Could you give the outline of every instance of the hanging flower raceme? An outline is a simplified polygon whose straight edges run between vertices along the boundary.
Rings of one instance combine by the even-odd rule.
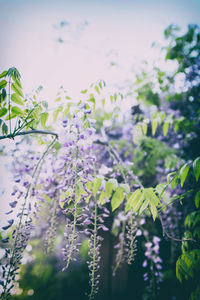
[[[17,220],[12,219],[8,220],[8,224],[1,229],[6,230],[11,230],[11,239],[10,241],[12,245],[5,249],[5,264],[6,265],[2,266],[3,270],[3,282],[2,280],[3,291],[2,295],[3,299],[7,299],[13,287],[13,283],[17,271],[21,262],[23,252],[27,245],[31,233],[31,229],[33,229],[32,219],[30,216],[31,205],[28,200],[28,196],[33,182],[32,174],[35,167],[38,161],[38,157],[35,157],[31,154],[28,153],[23,156],[19,158],[15,157],[15,160],[13,164],[13,172],[15,180],[15,185],[13,191],[11,195],[15,200],[10,202],[9,205],[13,209],[6,213],[9,216],[14,214],[14,209],[21,204],[21,208],[18,208],[19,210],[17,217],[13,217]],[[9,242],[9,238],[5,238],[2,242]]]
[[[130,264],[133,262],[136,253],[137,247],[136,233],[137,231],[137,223],[134,215],[132,211],[131,211],[126,214],[123,212],[119,212],[117,216],[115,217],[113,225],[113,228],[118,228],[119,234],[119,239],[118,243],[113,247],[117,250],[115,260],[115,265],[113,269],[113,275],[115,275],[119,267],[126,261]]]
[[[22,156],[18,157],[14,155],[13,172],[15,180],[15,184],[13,191],[11,195],[14,199],[9,204],[12,209],[5,214],[10,215],[14,214],[14,209],[18,208],[19,211],[16,216],[8,220],[8,224],[1,229],[6,230],[11,230],[11,239],[5,237],[2,242],[6,243],[10,241],[8,248],[5,249],[5,263],[2,267],[3,271],[2,276],[3,280],[1,282],[3,289],[2,295],[3,299],[7,299],[9,296],[14,285],[13,283],[23,256],[24,251],[30,238],[31,232],[34,227],[33,224],[33,214],[37,215],[36,214],[39,208],[36,202],[34,202],[34,196],[35,192],[33,187],[35,186],[37,180],[36,175],[39,175],[39,167],[43,158],[48,152],[48,151],[53,144],[53,141],[47,148],[45,152],[41,155],[34,155],[33,152],[27,152]],[[13,221],[15,217],[16,221]]]
[[[144,281],[148,282],[147,292],[152,295],[152,294],[156,295],[157,294],[159,289],[160,289],[160,283],[162,282],[163,276],[162,271],[161,273],[162,267],[162,260],[159,255],[159,246],[160,238],[156,236],[154,236],[152,242],[146,242],[145,245],[146,249],[145,254],[146,258],[143,263],[143,267],[146,271],[144,274]]]

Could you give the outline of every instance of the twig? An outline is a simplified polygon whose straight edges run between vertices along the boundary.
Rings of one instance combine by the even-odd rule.
[[[117,152],[109,143],[109,142],[106,141],[96,140],[95,143],[98,144],[106,146],[110,151],[116,158],[119,162],[124,168],[132,179],[139,185],[141,189],[144,189],[144,187],[137,177],[126,165],[122,160]]]
[[[19,132],[15,134],[7,134],[9,135],[0,136],[0,140],[2,140],[8,138],[14,139],[15,136],[25,135],[34,134],[48,134],[53,135],[57,138],[58,138],[58,134],[54,132],[49,131],[35,130],[29,130],[31,131],[27,131]]]
[[[161,215],[158,214],[161,224],[163,233],[163,237],[166,235],[168,238],[178,242],[189,241],[190,241],[196,242],[197,241],[191,238],[187,238],[181,239],[175,238],[169,235],[167,231],[165,230],[163,222]]]

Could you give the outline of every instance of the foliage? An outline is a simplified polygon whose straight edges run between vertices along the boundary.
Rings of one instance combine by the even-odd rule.
[[[199,225],[200,221],[199,208],[200,197],[199,184],[200,171],[199,134],[199,57],[199,26],[189,26],[186,35],[176,36],[177,28],[172,26],[165,30],[165,36],[170,40],[165,50],[167,60],[177,60],[178,66],[173,75],[167,74],[157,67],[153,68],[153,78],[145,70],[136,76],[136,81],[131,87],[137,94],[137,100],[141,103],[155,106],[133,106],[131,113],[124,118],[120,106],[124,105],[126,98],[120,93],[104,93],[106,86],[104,81],[97,82],[81,92],[79,101],[74,101],[61,86],[55,101],[55,108],[52,112],[48,107],[47,101],[37,102],[36,95],[24,97],[19,73],[14,67],[1,73],[0,92],[1,139],[14,139],[21,135],[33,134],[30,150],[23,152],[24,139],[17,143],[12,154],[16,160],[13,165],[14,185],[10,206],[11,210],[6,213],[10,219],[16,206],[19,212],[16,218],[12,217],[2,229],[2,246],[5,252],[2,262],[2,299],[9,299],[27,246],[39,238],[43,240],[45,253],[50,256],[53,252],[62,258],[61,269],[65,271],[77,261],[80,263],[79,253],[83,252],[83,244],[88,251],[87,262],[89,273],[89,281],[88,298],[93,299],[100,292],[102,269],[101,260],[105,258],[102,249],[111,238],[110,253],[114,251],[115,257],[112,261],[112,273],[116,278],[126,262],[131,266],[136,257],[137,241],[141,238],[143,277],[146,284],[143,294],[143,299],[159,299],[167,276],[162,268],[171,266],[162,250],[162,243],[171,247],[171,253],[178,249],[175,258],[171,254],[171,258],[176,264],[176,276],[180,282],[193,280],[193,284],[187,292],[191,299],[198,299],[199,291],[199,273],[200,253],[198,248],[200,236]],[[179,74],[184,74],[185,88],[177,94],[174,87]],[[52,268],[42,268],[42,279],[48,281],[53,273]],[[40,266],[36,265],[32,269],[33,275],[39,272]],[[24,265],[21,269],[21,274],[26,274],[27,269]],[[175,242],[181,242],[182,248],[175,247]],[[185,233],[182,225],[185,218]],[[36,140],[40,146],[35,148]],[[47,136],[55,137],[50,141]],[[41,133],[44,138],[37,138]],[[22,156],[15,156],[18,151]],[[155,80],[158,88],[155,90]],[[161,240],[162,235],[167,238]],[[19,209],[20,200],[22,204]]]

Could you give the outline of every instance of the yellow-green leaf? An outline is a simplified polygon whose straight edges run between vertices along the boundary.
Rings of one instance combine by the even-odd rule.
[[[105,203],[105,198],[104,200],[105,196],[105,193],[106,192],[102,191],[99,197],[99,200],[102,205],[106,204]]]
[[[17,93],[17,94],[23,98],[24,98],[24,96],[20,87],[15,83],[14,82],[11,86],[12,90]]]
[[[144,135],[148,134],[147,133],[148,126],[146,122],[143,122],[142,125],[142,130]]]
[[[125,197],[125,195],[122,188],[120,187],[118,187],[112,197],[111,202],[112,211],[116,210],[120,205],[123,201]]]
[[[198,209],[200,202],[200,191],[198,191],[195,196],[195,205]]]
[[[6,76],[7,75],[7,71],[3,71],[0,75],[0,78],[2,78]]]
[[[180,171],[180,173],[181,187],[182,187],[187,177],[189,171],[189,167],[188,163],[187,163],[183,165]]]
[[[116,179],[109,179],[108,183],[109,182],[113,184],[113,188],[115,191],[118,186],[118,183]]]
[[[0,109],[0,117],[2,117],[7,114],[7,110],[8,112],[7,108],[4,107]]]
[[[6,80],[2,80],[1,82],[0,80],[0,89],[5,88],[7,84],[7,81]]]
[[[24,105],[24,102],[17,93],[15,93],[11,95],[11,100],[15,103],[19,105]]]
[[[118,185],[124,190],[124,192],[128,193],[126,194],[130,193],[130,188],[128,184],[122,184]]]
[[[108,200],[109,199],[112,193],[113,189],[113,184],[110,182],[106,182],[105,187],[105,196]]]
[[[168,132],[169,127],[169,123],[164,123],[163,128],[163,135],[166,136]]]
[[[193,163],[193,169],[196,180],[197,181],[198,181],[200,174],[200,157],[199,157],[195,159]]]
[[[41,124],[44,129],[46,124],[46,123],[48,119],[49,114],[46,112],[45,112],[41,114]]]
[[[157,216],[157,209],[155,205],[151,203],[150,204],[150,210],[152,214],[153,218],[154,222]]]
[[[93,185],[93,194],[96,195],[99,190],[99,189],[101,186],[101,179],[99,178],[95,178]]]
[[[152,135],[155,135],[158,123],[154,120],[152,122]]]
[[[23,115],[23,111],[18,107],[17,106],[13,106],[11,109],[12,113],[16,115]]]

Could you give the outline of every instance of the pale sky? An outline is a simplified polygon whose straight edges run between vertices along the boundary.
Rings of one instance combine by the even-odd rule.
[[[5,69],[16,65],[22,76],[22,80],[25,92],[29,92],[41,84],[44,86],[44,95],[47,101],[52,98],[61,84],[74,95],[81,89],[86,88],[90,83],[103,78],[108,84],[117,83],[121,84],[126,79],[132,80],[133,75],[130,71],[131,66],[143,60],[150,61],[159,57],[158,50],[151,49],[152,41],[163,44],[163,31],[170,23],[176,23],[185,29],[188,23],[200,23],[200,0],[194,0],[114,0],[62,0],[0,0],[0,44],[1,53],[0,68]],[[66,22],[64,27],[59,26],[61,21]],[[111,61],[117,64],[114,66],[110,66]],[[64,43],[57,42],[60,37]]]

